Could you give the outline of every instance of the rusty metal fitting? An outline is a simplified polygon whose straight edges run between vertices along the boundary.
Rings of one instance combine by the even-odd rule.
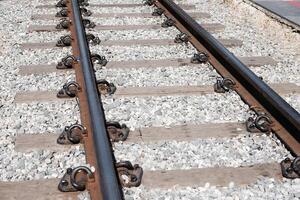
[[[189,42],[189,36],[185,33],[180,33],[177,35],[176,36],[174,40],[175,43],[185,43]]]
[[[157,8],[152,12],[152,16],[161,16],[165,11],[165,10],[161,8]]]
[[[59,98],[63,98],[76,97],[77,94],[80,90],[81,89],[78,83],[74,81],[69,81],[71,82],[68,82],[64,84],[62,89],[57,93],[57,97]]]
[[[59,22],[60,23],[56,25],[56,29],[68,29],[70,27],[71,23],[71,21],[65,18],[64,18]]]
[[[106,66],[106,65],[108,62],[105,57],[106,56],[101,56],[98,54],[91,54],[91,59],[92,63],[96,64],[100,64],[102,66]]]
[[[124,124],[121,125],[119,122],[108,122],[106,123],[107,129],[107,131],[109,135],[111,141],[114,142],[124,141],[126,140],[128,136],[130,131],[128,127]]]
[[[281,165],[281,169],[283,177],[291,179],[300,178],[300,158],[298,155],[293,161],[289,158],[284,159],[280,164]]]
[[[78,62],[76,58],[72,55],[69,55],[63,58],[62,59],[56,66],[57,69],[67,69],[74,68],[75,63],[77,63]]]
[[[156,0],[144,0],[144,5],[146,5],[150,6],[154,5],[155,1]]]
[[[94,180],[94,175],[93,173],[88,167],[84,166],[80,166],[73,169],[72,168],[68,168],[66,172],[62,178],[59,183],[58,188],[61,192],[69,192],[84,191],[86,188],[88,182]]]
[[[67,0],[61,0],[57,2],[56,7],[67,7]]]
[[[248,132],[256,133],[258,132],[269,133],[271,132],[272,122],[271,118],[265,113],[263,112],[257,112],[256,116],[254,117],[249,117],[246,122],[246,127]]]
[[[214,91],[217,93],[221,93],[230,92],[228,91],[233,90],[236,83],[231,79],[229,78],[218,78],[216,83],[214,85]]]
[[[68,10],[66,8],[62,8],[61,10],[56,13],[55,17],[68,17]]]
[[[143,170],[138,164],[132,165],[131,162],[127,161],[121,161],[117,163],[116,162],[116,166],[120,183],[124,187],[137,187],[141,184],[143,172]]]
[[[99,79],[101,80],[97,80],[97,87],[100,94],[106,95],[106,94],[110,95],[114,94],[116,90],[116,86],[112,83],[110,83],[104,79]]]
[[[88,0],[78,0],[79,6],[88,6],[89,5]]]
[[[86,33],[87,42],[90,44],[95,44],[93,45],[100,44],[101,43],[101,39],[100,41],[99,37],[97,37],[90,33],[88,33],[87,35]]]
[[[66,35],[61,37],[60,38],[57,42],[56,45],[58,47],[64,47],[71,46],[72,40],[71,36],[70,35]]]
[[[204,63],[208,62],[209,58],[209,56],[204,52],[199,52],[195,54],[194,54],[192,58],[191,59],[191,63],[198,64]]]
[[[93,28],[97,25],[93,22],[92,22],[88,19],[82,19],[83,24],[85,28]]]
[[[80,10],[82,15],[85,16],[91,16],[92,14],[93,13],[89,10],[83,7],[81,7]]]
[[[164,28],[166,28],[171,27],[175,25],[175,21],[173,19],[169,18],[168,18],[160,25]]]
[[[85,126],[84,128],[81,124],[73,124],[69,126],[65,126],[64,130],[63,131],[59,136],[57,140],[58,145],[59,144],[66,145],[75,144],[79,144],[82,140],[83,136],[87,134]]]

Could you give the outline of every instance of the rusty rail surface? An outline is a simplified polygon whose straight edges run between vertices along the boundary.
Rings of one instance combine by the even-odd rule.
[[[195,62],[209,62],[218,72],[224,78],[216,81],[215,88],[215,92],[226,92],[230,90],[236,91],[241,97],[243,101],[249,105],[252,110],[256,113],[256,118],[249,118],[247,121],[247,127],[248,131],[275,132],[277,136],[281,139],[288,149],[298,156],[300,155],[300,114],[293,108],[281,97],[236,57],[182,9],[171,0],[148,0],[145,4],[154,5],[157,7],[153,14],[160,15],[164,14],[168,19],[161,25],[166,26],[175,26],[182,32],[174,39],[178,41],[189,42],[200,52],[193,57]]]

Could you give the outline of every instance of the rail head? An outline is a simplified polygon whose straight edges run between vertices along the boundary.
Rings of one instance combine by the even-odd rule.
[[[114,200],[123,199],[123,194],[115,166],[115,159],[113,154],[111,145],[109,137],[107,132],[104,111],[102,106],[101,97],[97,88],[97,81],[94,73],[94,69],[90,57],[90,53],[87,41],[85,30],[83,23],[79,4],[77,0],[72,0],[72,10],[74,18],[74,24],[77,36],[76,39],[80,54],[79,59],[78,59],[82,69],[83,76],[86,93],[89,113],[89,117],[92,131],[95,155],[96,155],[96,162],[97,166],[95,166],[96,170],[97,177],[95,177],[99,182],[99,188],[95,189],[101,191],[102,199],[109,200]]]

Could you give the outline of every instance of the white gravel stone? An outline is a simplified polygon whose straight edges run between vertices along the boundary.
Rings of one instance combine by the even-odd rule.
[[[242,135],[234,138],[224,139],[204,139],[206,140],[197,139],[190,142],[177,142],[173,141],[169,142],[159,142],[148,144],[137,144],[133,143],[115,144],[115,155],[120,160],[129,160],[133,163],[138,163],[146,170],[161,170],[184,169],[224,166],[231,167],[235,167],[251,165],[261,163],[281,162],[282,158],[288,156],[289,152],[284,148],[276,138],[271,138],[265,135],[260,136],[247,134],[249,135]]]
[[[174,199],[187,200],[210,199],[232,200],[253,199],[263,200],[268,199],[279,199],[294,200],[299,199],[299,194],[298,190],[291,186],[299,185],[299,181],[295,180],[290,180],[284,179],[282,183],[269,178],[261,178],[256,182],[248,186],[231,187],[216,187],[212,186],[206,187],[184,187],[184,188],[176,186],[171,189],[162,190],[158,189],[152,189],[144,187],[125,189],[125,195],[129,197],[134,200],[142,199],[157,200],[170,200]]]
[[[248,107],[240,99],[240,97],[233,93],[227,94],[211,94],[199,96],[151,97],[139,98],[135,97],[129,98],[104,98],[103,104],[106,111],[106,117],[109,119],[113,119],[117,121],[121,121],[125,123],[130,127],[169,126],[193,121],[197,123],[231,121],[244,121],[249,115],[247,113]],[[154,113],[158,111],[163,114],[160,115]]]
[[[179,67],[151,68],[147,69],[143,68],[139,69],[130,69],[126,70],[101,68],[98,65],[96,68],[97,70],[96,75],[97,79],[101,79],[105,78],[106,80],[115,84],[117,88],[122,87],[139,87],[162,86],[174,86],[197,85],[211,85],[211,87],[215,83],[218,76],[214,69],[205,65],[199,65],[199,67],[189,66]],[[58,90],[62,87],[63,83],[70,81],[75,80],[75,75],[73,71],[69,71],[65,73],[52,73],[45,75],[37,75],[23,76],[19,78],[16,82],[15,87],[20,91],[34,91],[39,90],[43,91],[52,90]],[[29,85],[23,83],[26,82],[35,82],[35,84]]]
[[[28,25],[43,22],[39,21],[32,22],[29,17],[34,13],[46,13],[44,9],[34,9],[33,5],[38,1],[30,1],[2,0],[0,4],[1,41],[0,60],[0,124],[2,128],[0,136],[0,181],[28,180],[61,177],[66,168],[85,164],[84,152],[76,148],[66,152],[36,151],[28,153],[14,152],[15,137],[17,133],[56,133],[61,131],[64,125],[72,123],[79,119],[79,113],[75,101],[52,103],[12,104],[17,91],[58,89],[65,81],[74,79],[72,72],[58,76],[54,74],[22,77],[17,74],[19,65],[55,63],[70,52],[70,48],[39,50],[21,50],[18,44],[26,42],[51,41],[66,33],[36,33],[26,34]],[[289,155],[275,136],[257,136],[248,134],[237,138],[196,140],[192,142],[159,142],[151,144],[114,144],[117,160],[130,160],[134,163],[139,163],[146,169],[186,169],[196,167],[225,166],[242,166],[258,163],[279,161]],[[212,19],[201,19],[200,22],[220,22],[226,26],[225,32],[214,36],[225,38],[237,38],[243,40],[244,47],[229,49],[238,56],[261,55],[270,55],[280,63],[276,66],[266,66],[254,69],[256,73],[263,76],[267,82],[292,82],[299,83],[299,35],[292,33],[290,29],[267,20],[258,21],[262,14],[239,0],[233,0],[234,4],[224,4],[221,0],[201,1],[190,0],[185,2],[197,4],[199,11],[210,12]],[[242,122],[249,116],[248,108],[235,93],[185,97],[176,97],[116,98],[108,97],[103,99],[107,119],[125,123],[133,129],[142,127],[161,126],[167,127],[180,124],[192,123],[196,124],[227,121]],[[168,190],[154,190],[145,187],[125,189],[126,199],[299,199],[299,180],[284,180],[281,184],[271,179],[261,179],[249,186],[239,187],[231,183],[225,188],[215,188],[208,183],[206,187],[173,188]],[[120,71],[104,69],[97,72],[97,77],[106,78],[120,86],[192,85],[212,84],[216,74],[211,68],[182,67],[180,68],[169,68],[124,70]],[[172,46],[161,46],[109,47],[95,46],[91,47],[92,52],[104,55],[111,61],[177,58],[190,58],[196,51],[189,45],[176,45]],[[158,31],[136,31],[104,32],[96,35],[105,40],[144,38],[148,34],[147,38],[173,38],[177,33],[174,29]],[[141,24],[161,22],[159,17],[149,20],[128,18],[120,19],[101,20],[102,24]],[[152,8],[146,6],[136,8],[114,9],[114,12],[151,12]],[[299,96],[289,95],[285,97],[299,112]],[[115,0],[102,3],[140,3],[140,0]],[[91,9],[93,13],[96,9],[98,13],[111,12],[111,8]],[[88,199],[88,194],[82,194],[79,199]],[[60,9],[46,10],[50,13],[54,13]],[[91,0],[92,4],[100,1]],[[160,33],[165,35],[158,37]]]

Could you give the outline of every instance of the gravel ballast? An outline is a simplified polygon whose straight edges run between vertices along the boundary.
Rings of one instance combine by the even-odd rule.
[[[70,48],[40,50],[21,50],[19,44],[29,42],[44,42],[55,41],[67,32],[53,33],[27,33],[28,25],[43,23],[45,21],[31,20],[30,15],[38,13],[55,13],[59,9],[34,9],[33,5],[46,3],[46,1],[30,1],[2,0],[0,4],[0,32],[3,36],[0,40],[2,49],[0,51],[0,115],[1,119],[0,150],[0,181],[34,180],[39,179],[58,178],[62,176],[66,168],[86,164],[84,151],[76,147],[64,152],[42,150],[23,153],[14,151],[15,138],[16,134],[30,134],[59,133],[63,127],[80,119],[76,101],[65,101],[46,103],[14,104],[14,97],[17,92],[44,90],[58,90],[67,80],[74,80],[74,72],[59,74],[32,75],[23,77],[18,74],[18,67],[22,65],[55,63],[71,52]],[[291,155],[274,135],[254,135],[246,133],[235,138],[200,139],[190,142],[165,141],[150,143],[116,143],[114,147],[117,160],[129,160],[134,164],[140,164],[145,170],[174,169],[184,169],[223,166],[239,167],[268,162],[278,162]],[[226,26],[225,32],[213,34],[217,37],[228,38],[237,38],[243,41],[243,46],[229,49],[238,56],[255,56],[259,55],[270,56],[279,62],[276,66],[266,66],[252,69],[268,83],[293,82],[299,85],[299,36],[286,27],[268,19],[258,11],[239,0],[226,1],[186,0],[185,3],[195,4],[199,12],[204,10],[213,16],[209,19],[200,19],[200,23],[218,22]],[[124,98],[104,97],[103,102],[107,119],[125,123],[132,129],[155,126],[170,127],[174,125],[231,122],[244,122],[250,115],[248,108],[235,92],[223,94],[212,94],[200,96],[145,97],[141,98],[133,97]],[[168,189],[153,189],[142,186],[138,188],[124,189],[126,199],[272,199],[299,199],[300,180],[285,180],[277,182],[269,178],[263,178],[248,186],[237,186],[231,183],[227,187],[219,188],[207,184],[203,187],[189,187],[185,188],[175,187]],[[193,85],[212,85],[218,75],[208,64],[197,67],[163,67],[143,69],[116,70],[97,67],[97,78],[105,78],[119,86],[125,87]],[[190,45],[157,46],[107,47],[99,46],[91,46],[91,52],[103,55],[110,61],[179,58],[189,58],[197,51]],[[143,30],[131,31],[90,31],[104,40],[137,39],[159,39],[174,38],[178,32],[173,28],[148,31]],[[121,19],[110,18],[106,19],[101,18],[101,24],[108,25],[161,23],[164,18],[142,19],[125,18]],[[147,6],[134,8],[114,8],[113,12],[141,12],[150,13],[153,9]],[[300,112],[299,95],[290,94],[283,97]],[[141,3],[141,0],[125,0],[101,1],[91,0],[90,3]],[[90,8],[92,12],[106,13],[111,12],[109,8]],[[79,199],[88,199],[87,193],[79,195]],[[263,17],[263,22],[259,22],[259,17]],[[50,19],[49,24],[55,24]]]

